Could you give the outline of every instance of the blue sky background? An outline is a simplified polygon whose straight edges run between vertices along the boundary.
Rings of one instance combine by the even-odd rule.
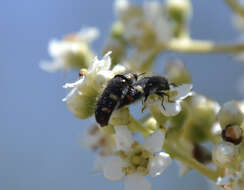
[[[65,34],[78,30],[83,26],[97,26],[101,32],[101,37],[94,44],[95,51],[100,53],[109,30],[110,25],[115,18],[113,10],[113,0],[91,0],[87,1],[77,0],[41,0],[37,1],[29,0],[3,0],[0,4],[0,114],[0,190],[52,190],[121,189],[123,184],[108,181],[101,175],[90,175],[94,155],[82,149],[79,144],[79,138],[83,130],[93,121],[84,121],[76,119],[67,109],[65,105],[61,100],[65,95],[65,90],[60,87],[65,83],[77,79],[77,73],[69,74],[60,73],[50,74],[40,70],[38,65],[40,60],[49,59],[47,48],[48,41],[52,38],[60,38]],[[236,87],[237,80],[244,74],[244,68],[241,64],[234,62],[230,56],[224,55],[178,55],[172,53],[163,55],[158,61],[156,69],[162,70],[163,60],[174,57],[182,58],[193,75],[194,89],[205,94],[214,99],[223,102],[233,99],[242,99],[243,95],[238,93]],[[238,34],[232,26],[230,11],[222,0],[199,0],[194,2],[194,18],[191,23],[192,34],[193,38],[214,40],[218,42],[229,42],[238,38]],[[183,178],[179,178],[176,165],[172,165],[162,176],[152,180],[154,189],[179,189],[183,190],[192,189],[207,189],[206,182],[197,172],[191,172]]]

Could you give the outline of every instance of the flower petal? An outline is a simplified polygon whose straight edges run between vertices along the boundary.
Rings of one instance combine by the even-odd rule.
[[[162,14],[164,10],[163,11],[163,7],[161,3],[157,1],[145,1],[144,6],[145,20],[151,24],[151,25],[155,31],[157,37],[160,42],[167,42],[171,39],[172,35],[172,30],[169,22],[163,14]]]
[[[122,126],[116,126],[114,127],[115,131],[115,136],[117,148],[117,150],[129,151],[130,148],[133,142],[133,136],[131,132],[127,127],[128,126],[124,126],[120,125]]]
[[[77,38],[78,36],[81,40],[85,40],[88,43],[90,43],[96,39],[97,37],[98,39],[99,34],[99,30],[97,28],[93,27],[87,27],[89,28],[84,28],[80,30],[77,34]]]
[[[149,190],[151,189],[151,185],[149,181],[143,176],[139,174],[136,173],[136,174],[127,175],[125,178],[125,186],[124,190]]]
[[[95,86],[94,85],[95,89],[97,84],[98,87],[100,87],[105,84],[108,80],[111,80],[114,76],[113,72],[109,70],[103,70],[99,71],[96,75],[95,74],[94,81],[96,84],[94,84]]]
[[[112,181],[117,181],[121,180],[124,176],[124,173],[122,172],[122,168],[126,166],[126,163],[118,156],[112,156],[108,157],[103,166],[104,177]]]
[[[93,171],[94,172],[102,172],[103,170],[103,166],[105,165],[106,157],[104,156],[98,155],[95,160],[94,162]]]
[[[82,78],[73,83],[65,83],[67,84],[63,85],[63,88],[73,88],[78,86],[82,84],[84,80],[85,77],[82,77]]]
[[[175,87],[171,87],[170,90],[175,91],[179,92],[178,93],[178,95],[174,97],[174,100],[182,100],[189,96],[193,95],[192,94],[191,90],[192,90],[193,85],[191,84],[185,84]]]
[[[163,105],[159,107],[161,112],[166,116],[174,116],[178,114],[181,110],[181,107],[180,102],[176,101],[178,102],[164,102],[162,103]]]
[[[102,70],[108,70],[110,68],[111,64],[111,60],[110,55],[112,52],[113,51],[110,51],[106,53],[100,61],[96,56],[93,60],[92,63],[89,67],[87,72],[90,73],[96,73]]]
[[[161,130],[158,130],[156,131],[152,134],[146,137],[144,141],[144,146],[148,151],[152,152],[152,153],[161,151],[165,137],[165,136],[162,132]]]
[[[172,163],[172,159],[171,159],[170,155],[164,152],[160,152],[160,153],[154,156],[154,158],[150,160],[149,167],[149,174],[153,177],[155,177],[162,174],[167,167]]]
[[[86,149],[90,150],[94,150],[99,143],[99,140],[104,137],[99,128],[97,127],[99,126],[90,126],[83,134],[81,138],[81,146]],[[92,130],[92,134],[91,132]]]
[[[126,67],[122,65],[118,64],[117,65],[113,67],[112,71],[115,75],[121,73],[125,72],[126,71]]]
[[[57,71],[65,68],[65,63],[61,60],[57,60],[53,62],[43,61],[39,64],[41,65],[39,65],[42,70],[49,72],[55,72]]]
[[[111,59],[110,55],[112,54],[112,51],[110,51],[106,53],[103,57],[102,61],[104,62],[103,67],[104,70],[108,70],[110,68],[111,64]]]
[[[129,8],[130,6],[130,2],[127,0],[116,0],[114,6],[115,11],[118,12],[119,15],[121,16],[125,14]]]
[[[62,100],[63,102],[67,102],[77,95],[80,95],[80,93],[76,87],[72,89]]]

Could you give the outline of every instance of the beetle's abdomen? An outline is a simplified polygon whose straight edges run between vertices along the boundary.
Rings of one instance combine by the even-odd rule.
[[[120,78],[121,77],[118,77],[111,79],[111,81],[110,81],[100,97],[96,106],[95,113],[95,118],[98,123],[102,126],[106,126],[107,125],[111,115],[114,110],[118,104],[121,98],[123,98],[125,92],[127,87],[126,82],[125,80]]]

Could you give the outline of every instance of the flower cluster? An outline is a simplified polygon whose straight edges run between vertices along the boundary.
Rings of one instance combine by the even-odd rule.
[[[90,47],[90,44],[98,37],[99,33],[97,29],[95,28],[85,28],[76,33],[70,34],[66,36],[61,40],[54,39],[50,41],[48,49],[50,55],[53,59],[53,61],[45,61],[41,62],[40,67],[44,70],[50,72],[54,72],[60,70],[71,70],[75,68],[79,68],[88,67],[88,66],[91,61],[93,57],[93,53]]]
[[[125,180],[125,190],[139,189],[144,190],[151,190],[151,184],[145,176],[157,177],[161,175],[175,158],[181,165],[181,176],[191,170],[196,170],[217,184],[220,188],[239,189],[244,189],[244,145],[243,141],[244,119],[244,103],[232,100],[221,106],[218,102],[192,90],[192,76],[182,61],[177,59],[170,60],[165,64],[164,73],[152,74],[152,67],[157,57],[166,51],[185,53],[199,53],[228,52],[242,57],[243,44],[231,45],[218,45],[212,42],[191,39],[189,25],[192,14],[192,6],[190,0],[167,0],[162,3],[158,1],[146,1],[141,5],[132,3],[128,0],[115,0],[115,9],[118,19],[113,23],[109,37],[103,50],[104,56],[100,59],[95,56],[90,46],[92,41],[98,36],[98,31],[94,28],[83,29],[79,32],[67,36],[61,40],[51,40],[49,47],[49,52],[54,61],[41,63],[41,68],[50,72],[61,70],[67,71],[73,69],[79,69],[79,77],[74,83],[67,83],[62,87],[69,90],[63,100],[69,109],[77,118],[86,119],[95,116],[96,122],[86,130],[81,139],[82,146],[97,153],[98,155],[94,165],[94,171],[103,173],[105,178],[112,181]],[[233,0],[227,1],[235,13],[235,22],[243,31],[244,8]],[[131,113],[131,105],[140,104],[141,101],[142,105],[137,114]],[[145,114],[139,113],[146,110]]]
[[[125,179],[126,189],[133,189],[136,185],[136,184],[144,186],[145,189],[150,189],[150,184],[143,176],[149,174],[153,177],[160,175],[167,167],[171,162],[170,155],[164,152],[161,152],[165,135],[159,125],[153,125],[158,122],[152,117],[145,120],[144,125],[134,121],[136,120],[130,115],[128,108],[125,107],[114,111],[109,121],[109,125],[102,129],[96,126],[91,128],[84,136],[82,141],[86,146],[93,150],[99,149],[99,158],[95,168],[99,168],[104,172],[104,176],[111,180],[119,180],[125,175]],[[72,88],[68,94],[63,100],[67,102],[68,107],[78,118],[86,118],[93,115],[97,101],[106,85],[116,74],[120,74],[126,72],[126,67],[118,64],[111,69],[111,60],[110,56],[111,52],[109,52],[100,60],[95,58],[87,70],[82,69],[82,76],[75,83],[68,83],[64,85],[64,88]],[[177,115],[181,110],[181,102],[187,97],[191,95],[192,84],[184,84],[177,86],[170,86],[168,93],[168,100],[159,100],[160,97],[156,98],[152,96],[144,106],[158,108],[158,113],[168,117]],[[145,136],[144,143],[143,145],[133,140],[133,132],[142,132]],[[154,128],[148,128],[152,124]],[[141,181],[139,184],[137,180]]]
[[[113,181],[120,180],[125,176],[125,189],[143,189],[145,190],[150,189],[150,183],[143,176],[150,174],[151,177],[155,177],[162,174],[167,167],[171,164],[171,160],[170,155],[164,152],[160,152],[162,148],[164,137],[163,133],[159,130],[148,136],[144,140],[144,144],[142,145],[135,141],[131,132],[126,126],[114,126],[117,151],[114,155],[109,156],[102,166],[105,178]]]

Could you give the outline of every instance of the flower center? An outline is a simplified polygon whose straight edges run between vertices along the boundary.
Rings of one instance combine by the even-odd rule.
[[[154,154],[148,151],[138,143],[136,142],[132,144],[132,151],[126,153],[122,151],[121,153],[120,151],[120,156],[123,160],[127,161],[128,165],[129,166],[125,167],[122,169],[125,174],[139,173],[142,175],[146,175],[149,173],[148,166],[150,158],[152,158]]]

